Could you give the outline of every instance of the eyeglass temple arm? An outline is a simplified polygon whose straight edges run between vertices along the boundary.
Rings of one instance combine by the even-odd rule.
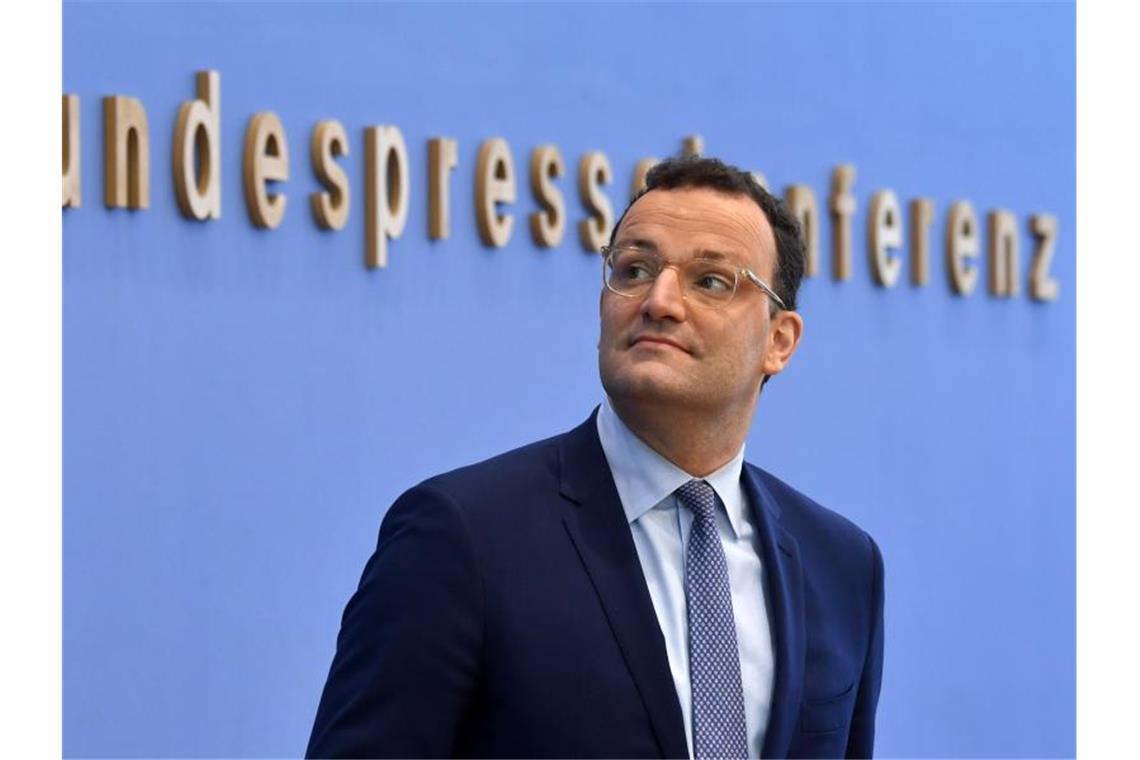
[[[783,310],[787,308],[780,297],[762,280],[749,269],[744,269],[743,272],[754,284],[760,288]]]

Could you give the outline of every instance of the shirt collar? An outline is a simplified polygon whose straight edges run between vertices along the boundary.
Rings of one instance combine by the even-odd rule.
[[[628,428],[613,409],[607,396],[597,415],[597,427],[600,441],[612,474],[628,522],[632,523],[659,505],[673,503],[670,498],[675,490],[694,477],[652,449]],[[729,522],[736,536],[740,535],[746,522],[744,493],[740,481],[744,457],[743,444],[734,457],[720,468],[703,478],[715,491],[724,505]]]

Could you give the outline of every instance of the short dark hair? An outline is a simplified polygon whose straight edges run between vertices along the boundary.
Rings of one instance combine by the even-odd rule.
[[[798,222],[782,201],[763,188],[750,173],[711,157],[687,156],[669,158],[655,165],[646,175],[646,184],[627,206],[611,232],[610,245],[614,243],[620,224],[634,203],[649,191],[685,188],[709,188],[731,195],[747,195],[759,206],[773,230],[777,249],[776,269],[772,286],[788,310],[795,310],[797,292],[805,270],[805,247]]]

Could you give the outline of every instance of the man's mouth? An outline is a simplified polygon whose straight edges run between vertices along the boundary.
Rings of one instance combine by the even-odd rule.
[[[689,350],[679,343],[666,337],[654,335],[638,335],[630,343],[630,347],[640,344],[652,344],[668,346],[689,354]]]

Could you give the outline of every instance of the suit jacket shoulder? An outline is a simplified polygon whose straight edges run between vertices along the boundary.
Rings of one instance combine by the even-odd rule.
[[[475,463],[433,476],[417,486],[431,488],[446,494],[467,511],[475,511],[477,517],[480,510],[506,508],[523,505],[530,502],[517,498],[525,496],[531,499],[542,489],[549,490],[551,482],[556,482],[558,477],[558,445],[564,434],[528,444]]]

